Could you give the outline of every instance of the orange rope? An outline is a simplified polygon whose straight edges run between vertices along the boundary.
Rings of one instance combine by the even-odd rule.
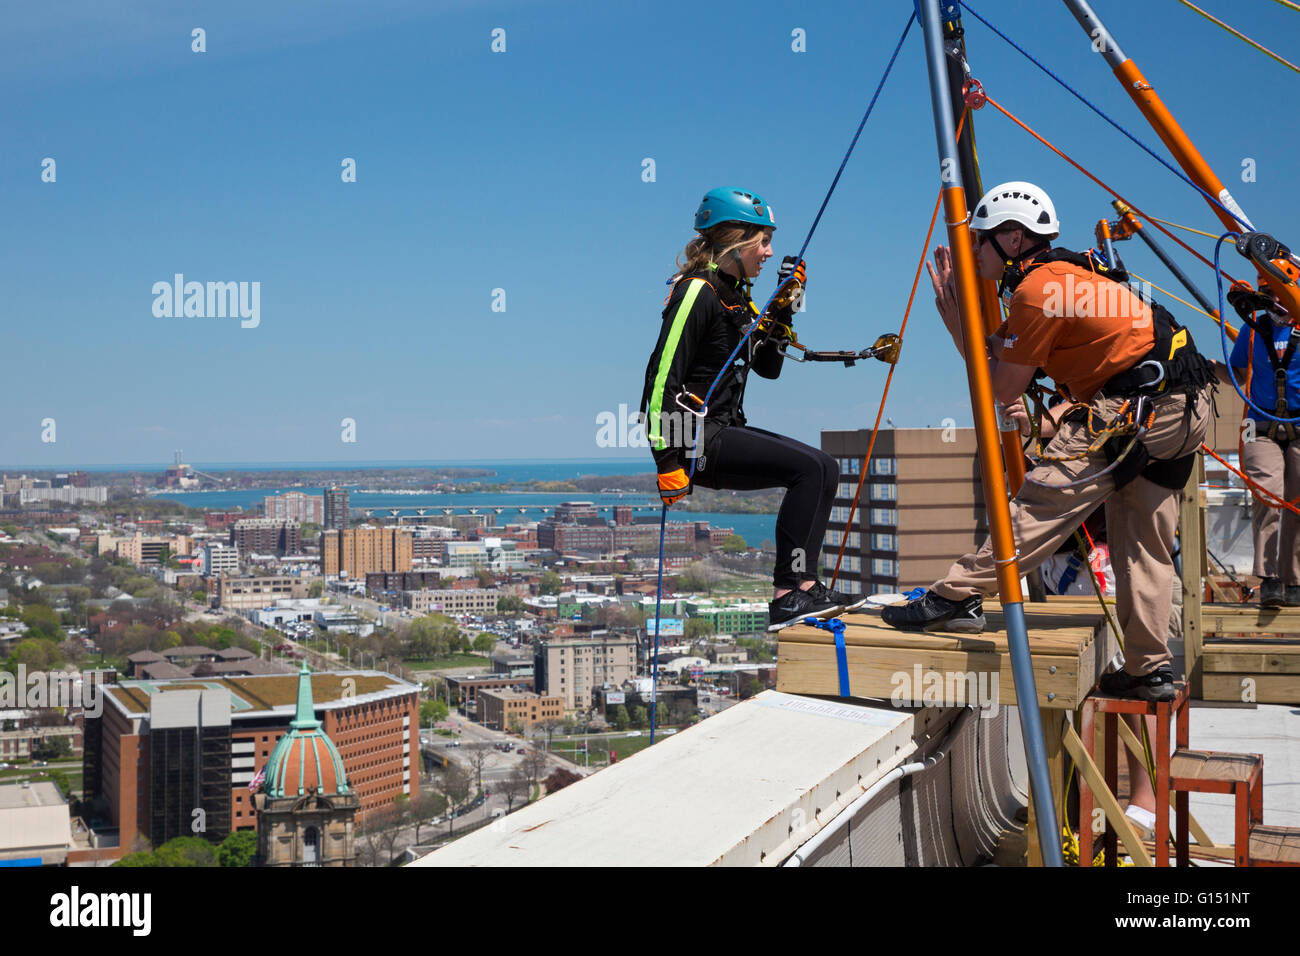
[[[1008,118],[1112,195],[1119,199],[1131,208],[1133,212],[1146,220],[1209,267],[1214,268],[1213,262],[1197,251],[1156,220],[1138,208],[1101,180],[1002,106],[989,95],[986,101]],[[1233,281],[1237,281],[1225,272],[1223,274]]]
[[[861,469],[859,479],[841,541],[829,587],[833,588],[839,575],[848,537],[851,531],[861,493],[869,467],[896,364],[892,364],[888,372],[877,414]],[[928,259],[929,247],[941,205],[943,192],[942,187],[938,194],[923,246],[921,255],[899,332],[900,347],[922,272]]]
[[[1215,452],[1206,444],[1202,443],[1201,448],[1221,463],[1229,470],[1240,477],[1263,503],[1269,507],[1277,509],[1286,508],[1300,516],[1300,499],[1294,502],[1289,502],[1264,488],[1237,468],[1231,465]]]

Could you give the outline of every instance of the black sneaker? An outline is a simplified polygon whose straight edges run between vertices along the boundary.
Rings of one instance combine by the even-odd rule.
[[[1134,676],[1121,669],[1104,675],[1098,682],[1099,691],[1107,696],[1154,701],[1164,701],[1173,700],[1176,695],[1172,666],[1165,663],[1147,675]]]
[[[904,605],[892,605],[882,609],[882,621],[902,630],[947,631],[962,633],[981,633],[987,623],[982,610],[982,597],[977,595],[962,601],[953,601],[945,599],[931,591],[927,591],[922,597]]]
[[[769,632],[774,632],[798,623],[809,616],[821,619],[828,619],[843,613],[845,605],[812,593],[813,588],[807,591],[796,589],[769,603]]]
[[[1293,607],[1300,606],[1300,585],[1286,585],[1284,601],[1285,606]]]
[[[845,613],[853,611],[868,603],[868,597],[845,594],[831,589],[817,580],[807,592],[811,595],[843,605]]]
[[[1278,608],[1283,606],[1285,599],[1285,588],[1278,578],[1263,578],[1259,588],[1259,604],[1261,608]]]

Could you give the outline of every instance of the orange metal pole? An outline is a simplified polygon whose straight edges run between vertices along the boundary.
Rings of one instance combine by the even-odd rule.
[[[956,186],[943,190],[943,201],[967,361],[969,386],[976,431],[982,449],[991,449],[995,443],[984,439],[999,435],[989,364],[985,358],[986,327],[982,310],[977,268],[968,223],[969,218],[964,189]],[[1003,603],[1024,601],[1009,508],[1004,503],[1008,500],[1006,476],[992,454],[980,454],[980,465],[993,553],[997,569],[1000,597]]]
[[[1025,478],[1024,456],[1018,424],[1008,416],[1001,414],[1002,408],[999,402],[996,407],[1007,484],[1012,497],[1020,490]],[[994,334],[1002,323],[1002,310],[997,291],[997,284],[994,280],[979,278],[978,282],[980,307],[986,336]]]
[[[1101,50],[1120,83],[1187,175],[1217,203],[1207,198],[1207,202],[1227,231],[1240,232],[1256,230],[1249,218],[1182,129],[1136,64],[1126,56],[1085,0],[1064,0],[1065,4],[1095,43],[1102,42]],[[1262,272],[1261,276],[1275,293],[1292,316],[1300,316],[1300,282],[1284,283]]]

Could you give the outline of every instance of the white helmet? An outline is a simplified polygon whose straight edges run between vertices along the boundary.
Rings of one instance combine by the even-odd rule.
[[[991,230],[1006,222],[1019,223],[1031,232],[1049,239],[1059,235],[1060,230],[1053,203],[1046,193],[1036,185],[1026,182],[1014,181],[1001,184],[988,191],[978,202],[969,228],[979,231]]]

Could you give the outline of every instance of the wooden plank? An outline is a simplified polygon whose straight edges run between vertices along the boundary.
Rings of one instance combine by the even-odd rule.
[[[1253,604],[1209,604],[1202,607],[1203,630],[1207,634],[1223,635],[1228,634],[1259,634],[1300,635],[1300,608],[1263,609]]]
[[[1262,674],[1300,674],[1300,644],[1287,646],[1248,644],[1229,645],[1217,644],[1207,644],[1204,649],[1204,672],[1233,673],[1253,675]]]
[[[1016,704],[1015,688],[1010,655],[1000,653],[845,645],[851,696],[897,701],[901,707],[908,704],[957,706],[977,702],[981,694],[992,696],[994,675],[999,705]],[[786,693],[838,696],[840,687],[834,647],[783,640],[778,645],[777,690]],[[1033,655],[1032,659],[1039,707],[1073,709],[1092,687],[1091,658],[1081,667],[1080,657],[1060,655]],[[974,676],[974,686],[956,676],[969,674]]]
[[[1108,820],[1120,838],[1137,867],[1153,867],[1153,862],[1137,832],[1120,807],[1116,798],[1106,785],[1103,777],[1090,755],[1086,751],[1073,727],[1066,727],[1063,739],[1064,747],[1074,759],[1079,770],[1085,777],[1096,801],[1102,808]]]
[[[1300,675],[1284,674],[1239,674],[1205,673],[1203,685],[1203,699],[1209,701],[1260,703],[1300,704]]]
[[[990,630],[978,635],[965,635],[902,631],[877,621],[868,620],[848,621],[844,633],[845,645],[851,645],[999,653],[1008,653],[1008,638],[1006,632]],[[1053,630],[1039,629],[1037,621],[1030,621],[1030,651],[1071,655],[1076,654],[1092,643],[1099,622],[1095,619],[1086,626],[1064,627]],[[835,641],[831,630],[796,624],[781,631],[779,640],[801,643],[833,645]]]

